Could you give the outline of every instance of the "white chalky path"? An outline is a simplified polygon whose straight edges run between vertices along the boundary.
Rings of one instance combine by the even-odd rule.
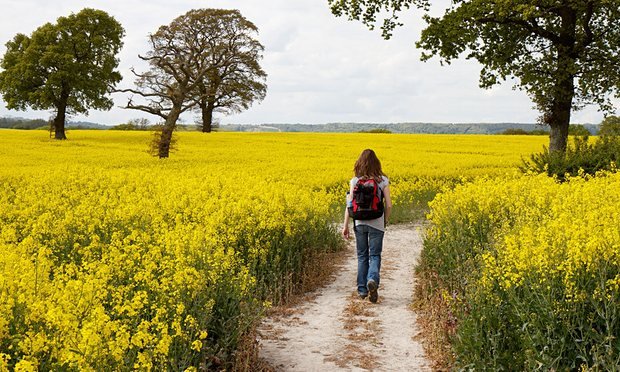
[[[291,309],[287,314],[266,318],[259,329],[261,350],[259,355],[278,371],[431,371],[430,363],[426,358],[422,345],[417,341],[416,315],[411,309],[414,280],[413,268],[422,248],[421,226],[408,224],[388,226],[385,236],[382,256],[381,283],[379,290],[379,302],[375,304],[358,299],[356,295],[356,279],[357,261],[352,238],[346,253],[347,259],[338,270],[333,282],[320,289],[314,299]]]

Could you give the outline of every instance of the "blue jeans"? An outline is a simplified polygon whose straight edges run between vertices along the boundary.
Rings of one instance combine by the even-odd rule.
[[[369,226],[363,225],[359,225],[355,227],[356,245],[357,249],[358,265],[357,279],[358,293],[363,294],[368,294],[367,284],[368,280],[372,279],[379,285],[380,276],[381,258],[384,232]]]

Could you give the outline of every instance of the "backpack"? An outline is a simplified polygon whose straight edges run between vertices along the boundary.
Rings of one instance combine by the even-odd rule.
[[[355,185],[353,190],[352,201],[348,208],[349,208],[349,215],[355,220],[369,220],[378,218],[382,216],[384,208],[382,191],[379,186],[376,180],[371,178],[372,179],[359,179]]]

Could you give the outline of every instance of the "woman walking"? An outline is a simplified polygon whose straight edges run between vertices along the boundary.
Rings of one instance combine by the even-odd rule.
[[[380,278],[381,257],[385,227],[392,208],[388,178],[382,171],[381,164],[373,150],[367,149],[362,152],[354,166],[355,177],[350,180],[350,189],[347,195],[347,206],[345,213],[342,234],[347,240],[350,236],[349,221],[353,217],[353,227],[356,239],[358,263],[357,280],[357,288],[360,298],[364,299],[368,296],[371,302],[376,303],[378,299],[378,290]]]

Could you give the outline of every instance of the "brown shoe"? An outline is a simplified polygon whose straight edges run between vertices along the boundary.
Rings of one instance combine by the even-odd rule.
[[[373,280],[372,279],[368,281],[367,285],[369,292],[369,298],[372,303],[376,303],[378,300],[378,287],[377,283]]]

